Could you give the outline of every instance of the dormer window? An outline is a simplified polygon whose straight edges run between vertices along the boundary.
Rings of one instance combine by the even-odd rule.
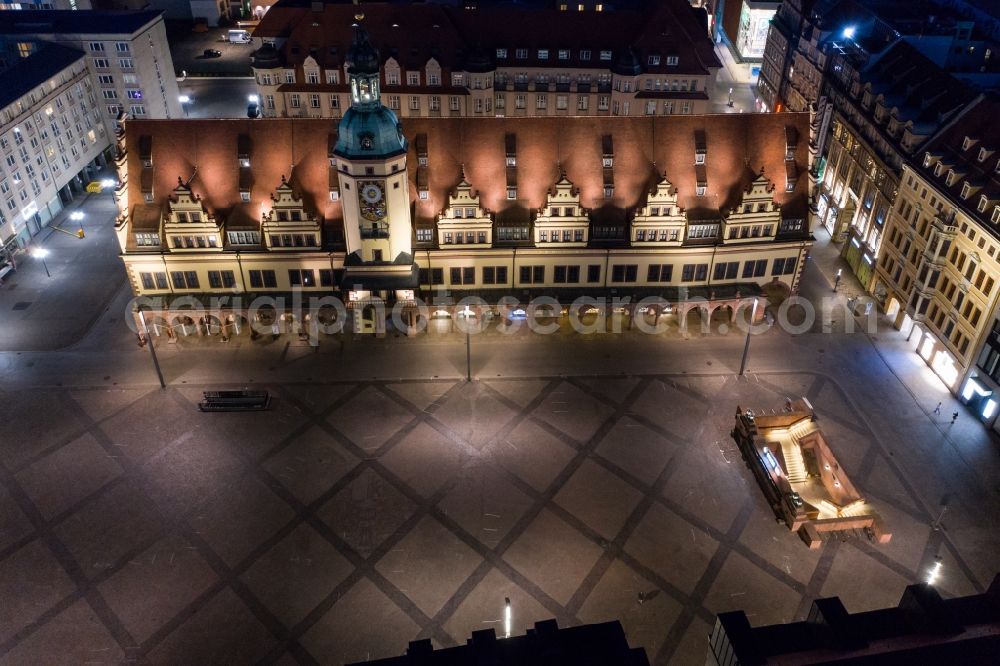
[[[369,151],[374,149],[374,135],[370,133],[364,133],[360,135],[359,140],[360,146],[362,150],[369,150]]]
[[[604,198],[612,198],[614,193],[614,189],[613,185],[605,185],[603,189],[604,194]]]
[[[994,223],[1000,223],[1000,205],[995,206],[990,220]]]
[[[988,199],[985,195],[981,195],[979,203],[977,207],[978,211],[981,213],[985,211],[988,203]]]
[[[614,161],[613,137],[610,134],[602,136],[602,168],[612,168]]]
[[[505,136],[505,147],[506,167],[516,167],[516,135],[512,133],[507,133]]]
[[[974,139],[966,135],[963,140],[962,147],[962,151],[966,151],[975,143]]]
[[[499,59],[506,59],[507,57],[507,49],[505,48],[500,48],[496,49],[496,58]]]
[[[648,66],[658,66],[660,63],[660,55],[650,55],[648,58]]]
[[[978,155],[978,161],[981,162],[985,162],[990,152],[985,149],[987,148],[981,148]]]
[[[956,179],[957,175],[953,169],[949,169],[948,173],[946,177],[946,185],[949,186],[953,185]]]
[[[968,198],[971,192],[971,187],[969,183],[965,182],[962,186],[960,195],[963,200]]]
[[[507,187],[507,200],[515,200],[517,197],[517,191],[516,187]]]
[[[705,184],[698,184],[696,187],[696,195],[700,197],[705,196],[707,188]]]
[[[240,192],[241,200],[244,203],[249,203],[250,201],[250,192],[247,190],[243,190]]]
[[[934,170],[934,174],[937,178],[938,177],[942,174],[944,169],[944,165],[941,163],[939,163],[935,165]]]
[[[705,164],[705,160],[706,156],[705,152],[696,152],[695,157],[695,164],[698,165]]]
[[[930,152],[926,152],[924,157],[923,166],[925,168],[929,168],[933,159],[933,158]]]
[[[550,52],[546,49],[539,49],[537,52],[538,59],[543,60],[544,60],[548,59],[549,53]]]

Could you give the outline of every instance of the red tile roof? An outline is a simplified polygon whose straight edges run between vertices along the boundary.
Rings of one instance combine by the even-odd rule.
[[[403,128],[410,141],[408,168],[415,223],[431,223],[446,205],[449,194],[459,182],[463,168],[469,182],[482,198],[482,205],[502,216],[524,217],[514,209],[544,207],[547,193],[560,176],[560,168],[581,193],[581,205],[594,210],[609,206],[622,213],[641,204],[664,172],[679,193],[678,203],[696,218],[712,217],[737,205],[741,194],[761,167],[776,186],[774,196],[786,218],[806,217],[808,178],[799,178],[792,192],[785,192],[785,128],[792,125],[799,136],[808,136],[808,114],[783,113],[635,118],[615,117],[404,119]],[[155,203],[163,206],[181,177],[204,202],[209,210],[224,220],[240,201],[237,144],[240,133],[251,137],[251,211],[270,207],[270,196],[284,175],[302,195],[307,208],[322,215],[332,228],[340,224],[341,206],[329,200],[330,175],[328,143],[338,124],[324,119],[229,119],[221,120],[128,120],[126,128],[129,203],[133,206],[143,201],[140,182],[143,170],[139,147],[145,136],[151,141]],[[516,135],[517,201],[507,201],[506,134]],[[700,130],[705,135],[707,196],[696,196],[695,137]],[[426,134],[428,199],[417,198],[417,134]],[[610,134],[614,152],[613,197],[604,199],[603,137]],[[794,154],[798,174],[807,172],[807,142],[799,141]]]
[[[612,62],[599,61],[600,50],[612,50],[614,58],[634,47],[645,72],[676,74],[707,74],[709,68],[721,68],[705,26],[699,23],[687,0],[658,0],[648,11],[570,12],[520,7],[486,7],[470,10],[433,4],[364,3],[364,23],[383,60],[393,56],[404,69],[422,68],[432,56],[446,71],[459,70],[470,56],[477,53],[495,63],[496,48],[507,48],[508,56],[500,65],[531,67],[610,68]],[[340,67],[353,38],[352,27],[358,7],[351,4],[325,4],[321,14],[312,12],[310,6],[292,6],[280,2],[272,7],[254,30],[254,37],[288,39],[280,49],[288,65],[300,64],[311,54],[321,67]],[[570,59],[561,62],[557,57],[559,49],[570,49]],[[515,59],[515,49],[528,48],[527,59]],[[661,55],[659,66],[648,65],[648,55]],[[676,67],[665,64],[667,55],[680,58]],[[581,48],[592,52],[587,62],[579,60]],[[539,48],[550,51],[546,60],[538,59]]]

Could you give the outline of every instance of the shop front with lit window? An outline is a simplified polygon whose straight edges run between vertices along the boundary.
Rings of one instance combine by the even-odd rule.
[[[930,368],[942,381],[950,391],[954,392],[958,390],[958,383],[962,372],[962,368],[951,352],[941,342],[936,335],[922,326],[918,326],[915,330],[920,333],[916,349],[918,354]]]
[[[982,420],[996,429],[1000,424],[997,418],[998,407],[1000,407],[1000,321],[994,321],[993,327],[978,357],[974,368],[963,384],[959,396],[963,403]]]

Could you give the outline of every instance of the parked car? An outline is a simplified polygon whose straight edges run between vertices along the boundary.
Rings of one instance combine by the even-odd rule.
[[[222,54],[221,51],[214,49],[205,49],[203,52],[203,58],[216,58],[221,57]]]
[[[260,108],[258,104],[252,102],[248,104],[247,111],[247,118],[256,118],[260,117]]]

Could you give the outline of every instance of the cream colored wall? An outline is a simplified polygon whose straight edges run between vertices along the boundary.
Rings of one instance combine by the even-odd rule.
[[[924,317],[917,317],[934,336],[941,347],[947,349],[965,371],[971,366],[990,329],[1000,290],[1000,244],[993,235],[960,209],[956,209],[950,246],[940,267],[941,276],[933,289],[924,291],[930,295],[930,303]],[[891,289],[905,310],[914,293],[920,289],[919,274],[921,261],[934,231],[934,219],[939,207],[946,212],[955,208],[930,181],[908,167],[904,169],[898,197],[887,222],[885,249],[894,262],[892,270],[887,270],[884,259],[877,264],[878,275]],[[920,211],[915,224],[903,218],[901,211],[907,204]],[[891,278],[896,266],[903,266],[900,283],[908,276],[910,285],[905,289]],[[969,302],[981,312],[976,323],[962,314]],[[972,256],[979,257],[971,283],[964,275]],[[949,319],[947,313],[954,313],[955,326],[950,336],[945,336],[943,330]],[[955,249],[966,257],[962,271],[952,260]],[[942,288],[946,287],[945,278],[957,288],[950,301]],[[957,311],[953,301],[964,287],[966,296]],[[978,289],[975,284],[980,269],[984,271],[982,286]],[[934,306],[945,315],[938,325],[939,317],[932,315]],[[906,257],[902,252],[908,239],[911,244]],[[960,345],[962,338],[969,340],[963,353]],[[993,281],[991,290],[984,291],[990,277]],[[898,244],[889,241],[898,233]]]
[[[483,285],[481,268],[489,266],[506,266],[508,270],[508,285],[513,278],[515,287],[587,287],[587,265],[601,265],[601,282],[589,285],[603,290],[607,279],[607,286],[649,286],[697,287],[716,284],[741,283],[767,284],[776,278],[793,287],[801,271],[802,258],[810,242],[756,244],[739,247],[686,247],[658,250],[636,248],[607,250],[589,248],[555,249],[539,248],[455,250],[414,250],[414,259],[419,268],[444,268],[444,286],[450,289],[502,288],[503,285]],[[318,271],[322,269],[342,269],[344,254],[320,251],[266,252],[241,253],[238,259],[235,252],[193,252],[189,250],[182,253],[128,253],[123,256],[134,293],[138,295],[168,295],[172,290],[145,290],[138,275],[142,272],[165,272],[176,271],[197,271],[202,292],[233,293],[233,290],[212,290],[208,288],[208,270],[232,270],[240,291],[251,291],[247,271],[255,269],[270,269],[276,272],[277,287],[269,291],[291,291],[287,269],[309,269],[317,271],[317,287],[302,289],[307,292],[330,292],[329,287],[319,287]],[[613,283],[609,272],[615,264],[633,264],[637,266],[637,281],[628,283]],[[580,266],[580,283],[558,284],[553,281],[554,266]],[[520,266],[545,266],[545,282],[523,286],[519,279]],[[649,264],[673,264],[672,281],[650,283],[646,280]],[[708,264],[708,280],[685,282],[681,280],[683,264]],[[448,269],[453,268],[474,267],[476,281],[470,285],[451,285]],[[738,276],[732,280],[711,280],[716,263],[739,261]],[[773,259],[798,258],[794,275],[771,276]],[[757,278],[742,278],[743,261],[767,260],[765,275]],[[268,289],[252,289],[259,294]]]
[[[637,98],[637,94],[644,91],[648,79],[652,91],[657,92],[656,81],[661,80],[660,92],[667,92],[672,82],[696,81],[696,92],[704,92],[710,89],[715,79],[715,72],[705,75],[642,74],[634,77],[613,76],[611,91],[597,93],[596,89],[599,75],[612,73],[606,69],[524,68],[512,66],[485,73],[455,72],[464,75],[464,94],[459,94],[459,110],[455,112],[450,109],[451,81],[442,76],[440,93],[428,92],[414,93],[406,83],[406,70],[400,70],[400,85],[386,86],[384,73],[381,89],[381,102],[401,117],[500,116],[613,115],[615,100],[619,101],[619,115],[645,116],[646,99]],[[308,90],[298,92],[301,104],[298,109],[291,107],[289,92],[279,93],[278,89],[284,81],[286,68],[262,69],[255,68],[254,72],[264,116],[340,117],[350,105],[349,93],[312,92]],[[689,102],[691,114],[703,114],[709,111],[708,100],[688,99],[681,95],[671,98],[656,98],[656,115],[663,115],[664,99],[673,99],[673,114],[681,114],[684,102]],[[514,91],[513,81],[518,73],[527,73],[530,82],[526,91]],[[591,93],[577,93],[575,84],[583,76],[590,76]],[[570,90],[566,92],[556,91],[556,76],[570,76]],[[494,75],[508,77],[508,89],[494,88]],[[536,90],[535,78],[538,74],[548,76],[549,80],[543,89]],[[320,107],[316,109],[310,107],[309,94],[319,94]],[[430,109],[431,96],[440,96],[440,108],[437,112]],[[515,109],[516,95],[525,95],[525,109]],[[536,98],[540,93],[546,96],[545,109],[538,109]],[[567,96],[567,109],[557,109],[558,96]],[[412,95],[419,98],[419,110],[411,110],[409,100]],[[305,76],[301,67],[296,73],[296,84],[305,84]],[[339,107],[335,109],[330,106],[329,98],[333,93],[339,97]],[[579,110],[578,105],[580,95],[587,97],[587,110]],[[267,95],[274,96],[275,110],[266,109]],[[264,85],[261,78],[265,72],[271,75],[272,85]],[[390,107],[391,96],[399,96],[399,108]],[[496,106],[497,94],[505,96],[503,108]],[[326,74],[320,69],[320,88],[325,87]],[[427,85],[426,71],[420,70],[422,87]],[[475,102],[477,98],[483,99],[482,110],[477,113]],[[600,98],[607,98],[607,109],[600,109]],[[482,88],[473,87],[477,76],[481,81]],[[347,81],[345,72],[340,72],[339,82]],[[631,92],[623,92],[627,80]]]

